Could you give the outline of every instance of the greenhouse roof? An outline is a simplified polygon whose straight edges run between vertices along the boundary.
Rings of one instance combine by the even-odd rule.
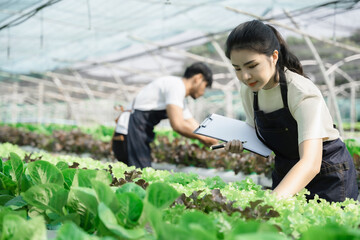
[[[274,19],[286,23],[290,23],[283,10],[287,10],[300,24],[303,29],[320,37],[339,36],[351,33],[360,27],[359,0],[349,1],[337,1],[309,0],[295,1],[275,0],[271,1],[263,0],[256,1],[248,0],[133,0],[45,0],[10,1],[2,0],[0,4],[0,70],[8,72],[26,74],[33,72],[43,72],[72,67],[85,68],[90,68],[98,63],[112,63],[130,58],[143,52],[164,46],[192,45],[204,42],[207,38],[220,33],[225,33],[240,23],[254,17],[230,10],[236,9],[269,19]]]

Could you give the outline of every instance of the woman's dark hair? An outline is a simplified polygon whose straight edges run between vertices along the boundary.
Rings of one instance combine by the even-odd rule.
[[[204,78],[204,79],[207,83],[206,87],[211,87],[213,80],[212,76],[212,72],[208,65],[202,62],[196,62],[187,67],[186,69],[183,76],[184,78],[188,79],[197,74],[202,74]]]
[[[256,51],[258,53],[264,54],[267,56],[271,56],[276,49],[279,53],[279,57],[276,66],[277,72],[276,70],[275,81],[278,79],[277,75],[279,74],[279,78],[284,80],[285,80],[284,67],[285,67],[292,71],[304,76],[302,65],[296,56],[290,52],[288,48],[286,43],[278,31],[273,27],[258,20],[252,20],[239,25],[234,29],[232,31],[228,37],[226,43],[226,49],[225,54],[230,60],[230,55],[232,50],[236,50],[245,49]]]

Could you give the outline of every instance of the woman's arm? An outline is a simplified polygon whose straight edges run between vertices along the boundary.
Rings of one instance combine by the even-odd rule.
[[[299,149],[300,159],[291,169],[286,175],[273,192],[280,198],[288,197],[293,195],[297,193],[305,187],[320,171],[322,159],[322,154],[323,146],[322,139],[320,138],[318,139],[312,139],[306,140],[299,144]]]

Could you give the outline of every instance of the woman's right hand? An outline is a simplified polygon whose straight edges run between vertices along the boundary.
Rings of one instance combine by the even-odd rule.
[[[227,151],[231,152],[232,153],[239,153],[243,152],[243,146],[242,141],[238,140],[232,140],[227,142],[224,149]]]

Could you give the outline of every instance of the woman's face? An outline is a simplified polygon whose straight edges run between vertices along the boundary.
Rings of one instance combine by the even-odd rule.
[[[237,77],[240,81],[249,87],[255,92],[261,89],[269,89],[277,85],[274,80],[275,73],[276,67],[276,63],[278,59],[278,52],[276,49],[270,57],[264,54],[260,54],[252,50],[241,49],[239,50],[232,50],[230,56],[231,62],[235,69]]]

